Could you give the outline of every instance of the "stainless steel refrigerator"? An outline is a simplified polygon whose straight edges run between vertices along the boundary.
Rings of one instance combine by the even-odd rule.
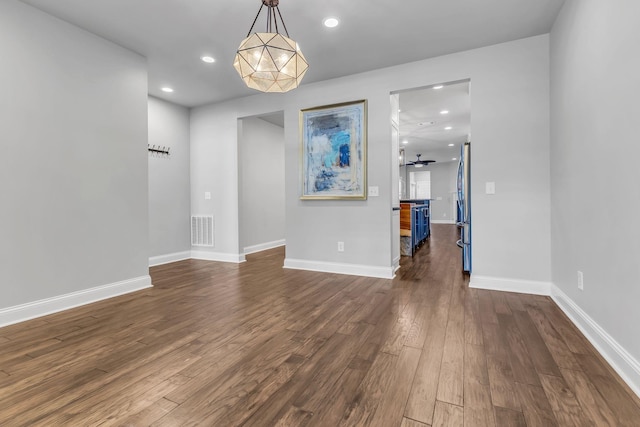
[[[457,191],[458,195],[457,206],[457,224],[459,231],[459,239],[456,244],[462,249],[462,263],[463,271],[471,273],[472,265],[471,247],[472,243],[471,236],[471,214],[470,167],[470,141],[462,145],[458,168],[457,183]]]

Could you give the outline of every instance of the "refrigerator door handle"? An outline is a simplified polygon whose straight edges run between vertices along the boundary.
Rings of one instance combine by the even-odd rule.
[[[465,243],[462,242],[462,239],[461,239],[457,241],[456,244],[458,247],[463,248],[465,244]]]

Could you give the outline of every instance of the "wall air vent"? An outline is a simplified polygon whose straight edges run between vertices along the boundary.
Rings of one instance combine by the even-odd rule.
[[[191,246],[201,246],[214,247],[214,220],[213,216],[191,216]]]

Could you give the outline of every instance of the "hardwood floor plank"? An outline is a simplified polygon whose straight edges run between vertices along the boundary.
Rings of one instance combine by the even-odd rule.
[[[158,425],[192,424],[203,423],[213,425],[223,416],[228,407],[233,406],[246,394],[254,390],[257,385],[261,383],[292,355],[296,347],[291,345],[291,338],[295,333],[291,331],[286,331],[275,336],[271,339],[245,352],[239,352],[234,359],[234,362],[229,365],[210,381],[203,384],[198,388],[190,388],[191,382],[186,383],[180,388],[179,393],[189,393],[188,397],[183,399],[179,406],[161,419]],[[165,396],[172,401],[176,393],[170,393]]]
[[[491,394],[489,385],[485,385],[478,382],[473,379],[465,380],[465,385],[464,392],[465,396],[464,415],[464,427],[487,427],[496,426],[495,418],[491,398]]]
[[[506,349],[509,357],[512,375],[514,382],[535,385],[540,385],[538,376],[534,366],[529,356],[529,352],[522,336],[512,316],[499,314],[498,316],[500,328],[506,345]]]
[[[527,348],[530,358],[538,373],[541,374],[556,376],[561,376],[560,371],[556,363],[548,349],[544,340],[540,335],[536,327],[529,316],[527,312],[514,311],[513,316]]]
[[[389,386],[378,407],[374,419],[370,425],[373,427],[377,426],[384,427],[399,426],[402,419],[406,401],[408,397],[413,381],[420,356],[421,350],[410,347],[403,347],[398,359],[394,372],[391,375]]]
[[[305,409],[312,413],[320,412],[326,401],[334,391],[336,382],[340,379],[359,349],[365,343],[370,333],[374,331],[374,326],[363,323],[355,337],[344,336],[348,342],[333,352],[331,361],[325,365],[316,367],[315,375],[309,380],[314,384],[313,388],[307,387],[302,390],[292,402],[294,406]]]
[[[491,294],[494,310],[496,314],[511,315],[512,313],[505,294],[502,292],[493,292]]]
[[[483,323],[493,323],[497,324],[498,321],[491,296],[491,291],[483,290],[477,290],[479,306],[481,321]]]
[[[465,323],[464,327],[465,335],[465,342],[470,344],[482,346],[483,344],[483,340],[481,320],[479,312],[479,305],[477,295],[474,289],[468,289],[465,295]]]
[[[367,374],[356,391],[354,398],[342,417],[339,426],[369,426],[375,416],[375,412],[387,389],[391,380],[391,373],[395,368],[398,358],[398,356],[380,352],[377,356]]]
[[[514,410],[515,411],[521,411],[521,406],[515,388],[515,384],[507,344],[506,333],[504,329],[505,318],[501,324],[483,323],[485,350],[487,351],[486,360],[492,401],[494,405]],[[499,315],[504,316],[508,319],[513,316]]]
[[[556,420],[560,426],[574,426],[578,427],[587,426],[595,426],[595,423],[585,415],[575,396],[563,378],[547,375],[540,375],[542,385],[548,400],[553,410]]]
[[[502,427],[527,427],[527,424],[523,415],[522,412],[512,410],[500,407],[495,407],[496,425]]]
[[[130,427],[149,426],[175,408],[177,404],[166,399],[162,398],[148,407],[137,413],[133,414],[121,421],[118,425],[122,427]]]
[[[410,257],[401,258],[401,268],[393,280],[283,269],[284,248],[278,248],[247,256],[247,263],[235,264],[188,260],[150,268],[154,287],[0,329],[0,425],[9,427],[92,426],[315,426],[380,426],[429,427],[433,425],[495,426],[512,425],[542,426],[639,425],[640,401],[549,297],[468,289],[469,277],[461,272],[456,226],[433,224],[431,237]]]
[[[419,421],[430,425],[432,421],[436,402],[437,390],[444,348],[444,344],[450,297],[449,292],[449,298],[444,300],[445,304],[438,306],[432,315],[425,343],[429,343],[423,349],[407,404],[404,412],[405,417]]]
[[[595,387],[584,374],[583,372],[566,369],[560,369],[565,380],[572,390],[583,410],[596,425],[617,425],[616,417],[606,403]]]
[[[626,384],[621,384],[617,378],[612,378],[613,374],[608,366],[604,366],[596,355],[588,355],[576,354],[575,356],[586,375],[606,401],[609,406],[618,418],[620,425],[625,426],[632,426],[638,423],[638,411],[640,407],[639,399],[633,393]]]
[[[542,311],[535,308],[528,308],[527,312],[538,329],[538,331],[544,340],[557,365],[561,368],[579,370],[580,366],[562,338]]]
[[[402,419],[402,422],[400,427],[430,427],[428,425],[405,417],[405,418]]]
[[[553,427],[558,425],[548,400],[541,386],[525,384],[516,384],[516,386],[522,407],[522,411],[525,419],[527,427]]]
[[[474,426],[494,426],[495,422],[488,375],[485,352],[483,347],[467,343],[465,347],[464,370],[464,425],[467,427]]]
[[[437,401],[435,407],[433,422],[432,427],[462,427],[464,424],[464,412],[463,407],[439,401]]]
[[[464,290],[455,290],[452,294],[451,305],[446,331],[444,347],[437,392],[437,400],[459,406],[463,405],[464,344]]]
[[[568,318],[557,306],[551,307],[545,305],[542,310],[560,334],[572,353],[585,354],[590,354],[593,350],[592,346],[573,324],[571,324]]]
[[[522,302],[523,295],[525,299],[527,295],[519,294],[515,293],[505,292],[505,298],[510,310],[512,311],[527,311]]]

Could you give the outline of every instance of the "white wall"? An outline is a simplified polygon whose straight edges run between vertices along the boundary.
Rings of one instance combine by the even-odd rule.
[[[19,305],[123,281],[136,286],[149,285],[148,266],[147,157],[147,77],[145,59],[135,54],[14,0],[3,0],[0,4],[0,81],[4,82],[0,101],[0,122],[2,155],[0,159],[0,194],[2,198],[0,229],[0,309]],[[0,310],[0,324],[20,320],[24,312]]]
[[[283,244],[285,237],[285,204],[284,129],[261,119],[253,117],[240,119],[241,131],[239,138],[239,155],[241,205],[240,210],[240,225],[241,247],[244,254]]]
[[[481,276],[550,282],[549,229],[549,139],[548,36],[539,36],[517,41],[303,86],[285,95],[263,94],[194,109],[192,113],[192,187],[195,195],[212,188],[216,195],[211,202],[192,198],[192,210],[215,212],[217,220],[216,250],[232,257],[239,255],[237,196],[237,118],[269,112],[283,108],[285,112],[286,214],[287,260],[294,266],[340,271],[345,264],[360,273],[390,275],[392,270],[391,241],[391,184],[391,172],[397,161],[389,149],[391,134],[389,96],[391,92],[451,81],[470,79],[473,110],[471,126],[474,132],[472,182],[474,225],[474,273]],[[369,186],[379,186],[380,197],[370,197],[365,201],[303,201],[299,199],[300,187],[298,115],[300,109],[358,99],[368,99],[368,162]],[[486,197],[482,192],[485,181],[495,181],[498,194]],[[337,253],[337,240],[345,241],[345,252]]]
[[[636,163],[640,155],[637,125],[640,109],[637,99],[640,92],[640,61],[637,53],[640,37],[637,19],[640,14],[640,3],[629,1],[568,0],[554,25],[551,35],[551,113],[552,117],[551,148],[552,268],[556,297],[583,329],[640,394],[640,341],[639,337],[640,313],[638,306],[640,299],[640,228],[636,225],[640,214],[640,171]],[[577,270],[584,272],[584,292],[577,289]]]
[[[150,263],[154,264],[189,257],[190,245],[190,200],[189,109],[152,97],[148,98],[149,145],[170,147],[170,156],[148,154],[149,172],[149,229]]]

